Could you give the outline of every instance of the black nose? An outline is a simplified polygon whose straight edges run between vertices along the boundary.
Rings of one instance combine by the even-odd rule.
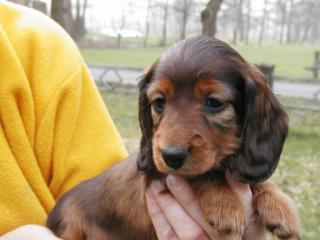
[[[187,157],[189,150],[188,148],[178,147],[168,147],[170,148],[163,149],[162,152],[162,156],[167,165],[172,168],[177,169],[181,168],[185,161]]]

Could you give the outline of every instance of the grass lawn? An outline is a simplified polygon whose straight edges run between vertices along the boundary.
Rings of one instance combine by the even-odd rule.
[[[273,44],[267,45],[267,44],[261,47],[254,45],[244,46],[246,45],[237,45],[233,47],[240,52],[248,61],[259,64],[261,63],[274,64],[276,65],[275,74],[281,76],[298,78],[311,78],[311,73],[303,68],[312,65],[314,51],[318,49],[315,45],[283,45]],[[121,49],[101,49],[97,50],[93,49],[84,49],[81,51],[87,63],[97,63],[112,64],[145,68],[152,64],[157,58],[163,52],[164,48],[131,48],[133,49],[126,48]]]
[[[290,110],[288,111],[290,122],[290,130],[278,168],[272,178],[279,186],[297,202],[303,225],[303,240],[319,240],[320,232],[320,161],[320,113]],[[125,94],[101,92],[104,100],[107,105],[111,115],[124,140],[125,144],[128,146],[129,152],[137,151],[139,142],[140,133],[137,112],[137,96],[133,94]],[[289,103],[292,105],[296,103],[303,104],[320,104],[315,102],[305,100],[288,98],[281,98],[280,101],[284,104]]]
[[[145,68],[151,65],[161,54],[164,50],[164,48],[125,48],[121,49],[112,48],[108,49],[101,49],[97,50],[93,49],[85,49],[81,50],[82,55],[87,63],[97,63],[112,64],[125,66]]]

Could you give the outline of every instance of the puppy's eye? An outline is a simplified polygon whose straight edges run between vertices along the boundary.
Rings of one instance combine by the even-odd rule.
[[[162,113],[164,109],[165,105],[165,99],[163,97],[159,97],[157,98],[151,103],[154,110],[159,113]]]
[[[206,98],[204,104],[205,109],[211,113],[217,112],[221,110],[225,107],[225,103],[222,102],[214,98],[209,96],[209,97]]]

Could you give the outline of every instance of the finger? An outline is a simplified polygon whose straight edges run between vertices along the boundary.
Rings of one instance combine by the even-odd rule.
[[[245,208],[246,216],[247,221],[248,221],[252,218],[254,211],[252,205],[252,193],[249,184],[242,183],[237,181],[233,179],[229,171],[227,170],[225,173],[225,177],[228,184],[232,189],[239,197],[240,200]]]
[[[184,178],[177,176],[169,175],[166,180],[168,188],[175,198],[183,207],[188,213],[205,231],[209,236],[213,237],[217,235],[213,230],[212,226],[206,221],[203,215],[198,202],[188,182]]]
[[[159,181],[153,181],[151,184],[151,190],[158,204],[162,210],[166,218],[176,233],[179,239],[184,240],[195,239],[199,239],[204,240],[208,238],[204,230],[192,219],[181,205],[175,200],[171,194],[163,191],[166,189],[164,184]]]
[[[159,240],[166,240],[177,239],[176,233],[175,232],[166,219],[164,214],[163,214],[161,209],[157,203],[153,195],[150,190],[151,189],[147,189],[146,194],[146,200],[148,212],[151,218],[152,222],[154,226]]]

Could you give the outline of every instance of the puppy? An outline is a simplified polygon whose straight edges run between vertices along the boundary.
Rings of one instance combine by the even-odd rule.
[[[274,234],[282,239],[300,239],[300,224],[293,202],[273,184],[265,180],[275,171],[288,130],[286,114],[268,86],[263,75],[255,66],[248,63],[234,50],[224,42],[206,37],[193,37],[177,43],[168,49],[152,66],[142,78],[139,85],[139,117],[142,134],[140,152],[115,165],[98,176],[80,184],[64,195],[50,214],[47,223],[48,227],[60,237],[67,240],[90,239],[112,239],[123,240],[158,239],[146,209],[145,191],[151,179],[162,179],[168,174],[183,176],[189,180],[205,217],[215,230],[221,233],[232,233],[241,238],[246,227],[244,208],[237,196],[226,183],[223,172],[228,169],[234,178],[245,183],[249,183],[253,193],[253,206],[261,223]]]

